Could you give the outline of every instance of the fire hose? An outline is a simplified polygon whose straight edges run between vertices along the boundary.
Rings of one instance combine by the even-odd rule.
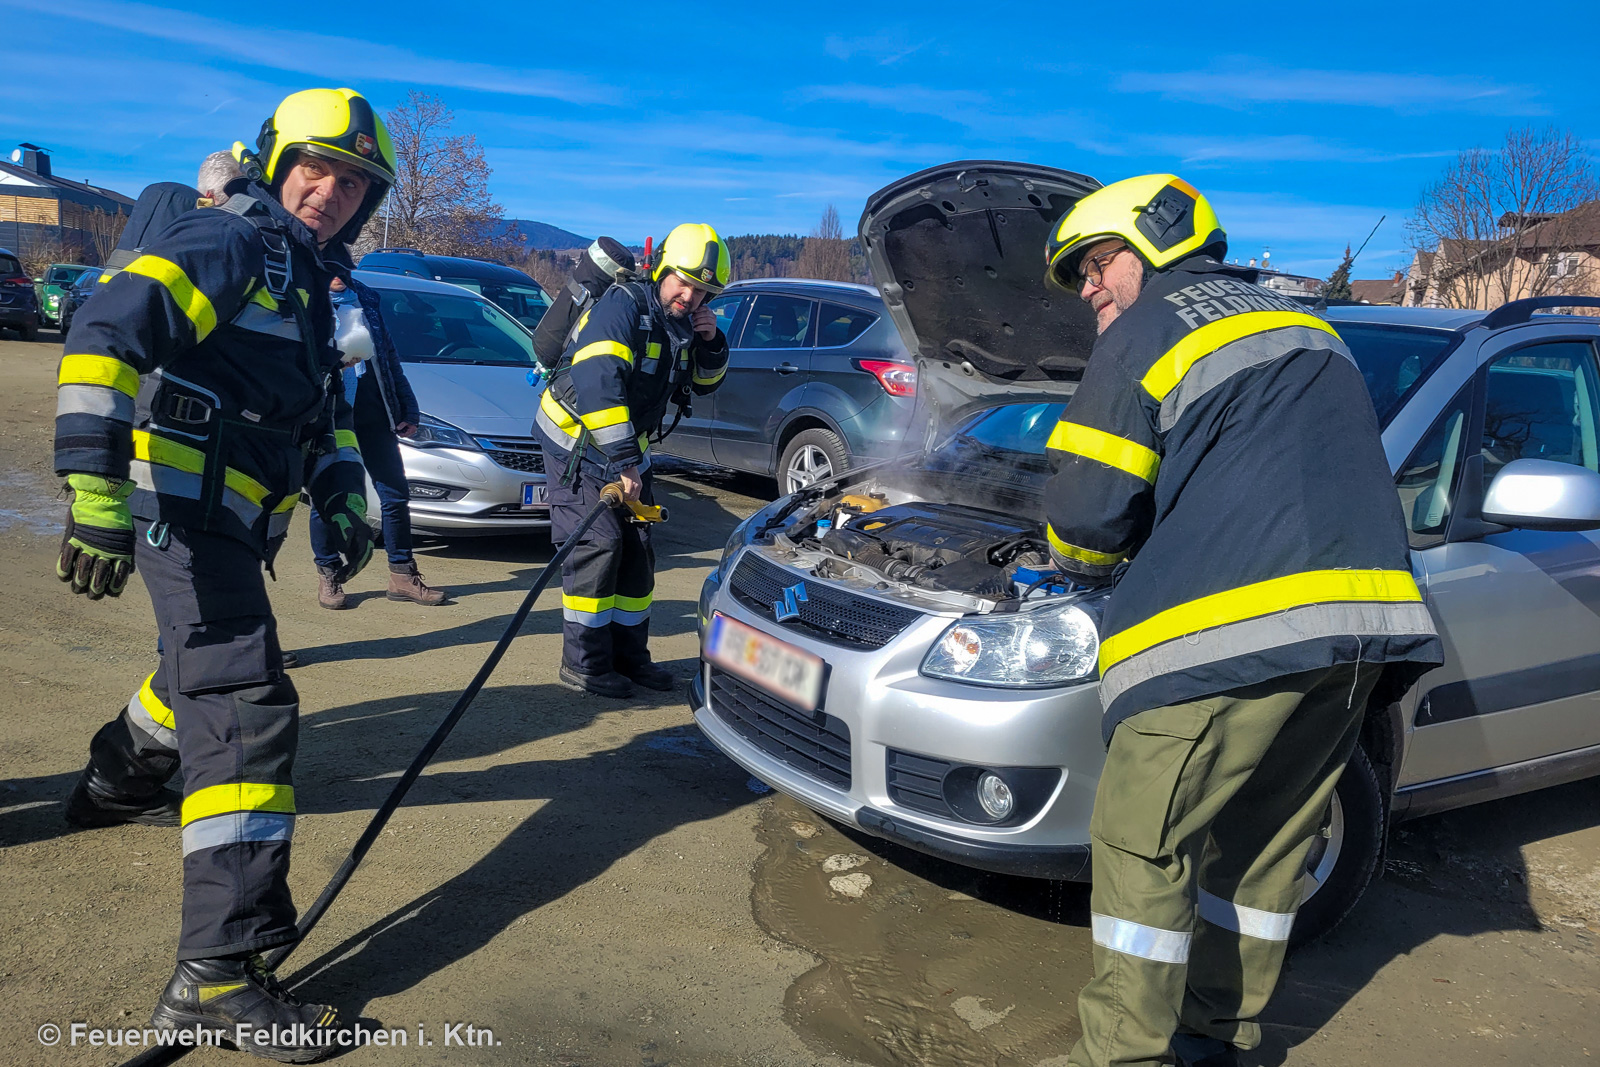
[[[298,923],[296,940],[271,951],[265,956],[269,970],[274,970],[304,941],[345,886],[411,788],[478,695],[527,618],[536,600],[590,527],[607,507],[627,509],[633,522],[652,523],[667,520],[666,509],[626,498],[620,482],[604,485],[600,497],[545,566],[479,670],[392,789],[329,882]],[[198,1046],[171,1046],[154,1047],[125,1062],[121,1067],[161,1067],[175,1062]]]

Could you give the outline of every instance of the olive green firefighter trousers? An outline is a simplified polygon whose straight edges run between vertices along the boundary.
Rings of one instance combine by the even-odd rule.
[[[1095,976],[1079,996],[1082,1037],[1069,1056],[1072,1067],[1160,1064],[1167,1061],[1169,1040],[1178,1029],[1253,1049],[1261,1040],[1257,1017],[1275,988],[1303,890],[1304,869],[1313,836],[1321,827],[1340,773],[1356,742],[1367,697],[1380,674],[1381,664],[1347,664],[1279,679],[1190,703],[1148,710],[1125,719],[1114,730],[1091,821],[1093,880],[1091,899]]]

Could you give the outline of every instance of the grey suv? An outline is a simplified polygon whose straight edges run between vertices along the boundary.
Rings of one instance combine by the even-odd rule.
[[[912,417],[916,391],[916,371],[878,292],[868,286],[803,279],[768,279],[733,283],[711,303],[731,348],[727,378],[714,395],[694,400],[693,414],[682,419],[660,447],[665,454],[776,478],[784,494],[864,462],[896,454]]]
[[[1073,392],[1094,334],[1086,306],[1043,296],[1038,255],[1050,224],[1097,184],[1083,176],[1020,164],[964,163],[922,172],[872,197],[861,222],[862,243],[917,364],[930,449],[805,488],[766,507],[736,529],[701,595],[702,669],[690,693],[698,724],[713,742],[755,776],[827,816],[890,840],[981,869],[1068,879],[1088,879],[1088,825],[1103,758],[1097,676],[1101,592],[1078,590],[1051,576],[1041,522],[1046,440]],[[1448,659],[1394,706],[1372,707],[1310,859],[1295,940],[1315,938],[1351,908],[1380,866],[1388,822],[1600,774],[1600,318],[1531,314],[1553,303],[1600,305],[1592,297],[1516,302],[1493,312],[1341,307],[1327,311],[1364,373],[1411,534],[1413,571],[1444,638]]]

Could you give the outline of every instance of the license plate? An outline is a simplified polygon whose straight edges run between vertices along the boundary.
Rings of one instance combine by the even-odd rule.
[[[522,500],[521,504],[522,508],[541,507],[546,504],[546,486],[542,483],[523,483],[522,490]]]
[[[757,684],[804,711],[814,711],[819,703],[824,670],[821,658],[783,642],[719,613],[713,613],[704,648],[705,657],[714,664]]]

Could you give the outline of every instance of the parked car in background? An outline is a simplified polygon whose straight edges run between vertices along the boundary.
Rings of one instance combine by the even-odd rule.
[[[99,268],[78,264],[51,264],[43,276],[38,281],[41,320],[48,325],[59,325],[61,316],[67,293],[80,276],[87,272],[98,273]]]
[[[41,320],[39,302],[33,281],[24,271],[17,256],[8,250],[0,247],[0,326],[16,330],[23,341],[34,341]]]
[[[423,535],[513,534],[550,525],[542,454],[531,429],[540,393],[526,378],[536,366],[531,331],[491,301],[457,286],[416,277],[361,269],[354,276],[378,291],[384,318],[422,412],[418,435],[399,441],[409,487],[413,530]]]
[[[104,278],[108,278],[110,274],[102,272],[99,267],[81,272],[66,292],[60,308],[59,330],[64,337],[70,328],[73,317]]]
[[[1080,175],[1020,164],[962,163],[917,174],[871,197],[860,230],[875,277],[892,279],[894,315],[918,361],[933,447],[900,463],[815,483],[760,510],[735,530],[701,594],[702,664],[690,697],[704,733],[753,776],[829,817],[885,839],[976,868],[1062,879],[1089,879],[1089,821],[1102,765],[1098,622],[1108,590],[1080,589],[1053,572],[1042,519],[1048,437],[1071,398],[1095,337],[1092,312],[1078,300],[1042,300],[1036,256],[1052,224],[1097,183]],[[1492,312],[1384,307],[1331,307],[1325,314],[1346,342],[1369,388],[1410,538],[1413,569],[1449,657],[1393,705],[1366,708],[1359,740],[1311,850],[1294,940],[1301,943],[1332,927],[1355,904],[1379,869],[1389,823],[1600,774],[1600,318],[1532,312],[1557,305],[1600,305],[1593,297],[1517,301]]]
[[[781,492],[788,493],[862,463],[898,453],[916,402],[916,371],[877,290],[867,286],[805,279],[766,279],[735,282],[709,303],[731,345],[727,377],[714,395],[694,399],[692,416],[684,417],[660,447],[664,454],[776,478]]]
[[[382,248],[364,255],[359,265],[360,270],[425,278],[465,287],[485,297],[510,314],[530,330],[534,329],[551,303],[550,298],[536,281],[523,272],[503,264],[481,259],[429,255],[410,248]]]

